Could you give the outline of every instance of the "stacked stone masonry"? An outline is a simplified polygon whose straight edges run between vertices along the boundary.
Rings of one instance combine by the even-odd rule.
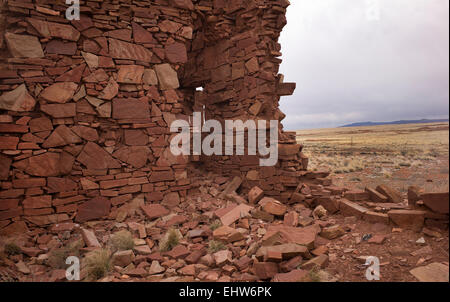
[[[194,167],[229,176],[241,176],[243,193],[257,184],[269,195],[287,202],[302,178],[321,185],[326,173],[307,172],[307,159],[301,152],[303,147],[295,143],[295,134],[282,131],[283,114],[278,108],[280,96],[293,94],[295,84],[283,82],[282,75],[278,74],[280,50],[277,40],[286,20],[287,0],[248,0],[220,1],[161,0],[153,1],[107,0],[80,1],[81,21],[68,21],[65,17],[67,6],[64,1],[30,0],[2,1],[0,32],[0,230],[30,226],[46,226],[65,221],[83,222],[112,216],[124,205],[143,194],[146,203],[158,203],[166,199],[184,199],[191,187],[190,174]],[[171,134],[169,126],[176,119],[187,119],[195,111],[203,111],[207,119],[279,120],[279,137],[280,159],[275,167],[259,167],[257,157],[247,156],[193,157],[172,155],[169,148]],[[203,93],[196,91],[196,87],[204,87]]]

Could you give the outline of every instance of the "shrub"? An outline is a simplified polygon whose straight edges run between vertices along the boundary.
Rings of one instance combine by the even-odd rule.
[[[9,256],[17,255],[21,253],[21,249],[18,245],[13,242],[12,242],[5,244],[4,249],[5,254]]]
[[[66,260],[68,257],[73,256],[79,257],[80,255],[79,249],[83,247],[83,245],[82,240],[78,240],[68,244],[67,246],[59,248],[54,250],[49,253],[48,264],[51,267],[55,269],[64,269],[67,267]]]
[[[209,242],[209,246],[208,250],[210,254],[212,254],[222,250],[225,250],[227,248],[223,243],[219,241],[214,241],[214,240]]]
[[[160,251],[165,252],[172,250],[174,247],[178,245],[181,238],[179,237],[181,237],[179,233],[180,232],[175,229],[170,229],[161,240],[160,243],[159,247]]]
[[[97,280],[106,276],[111,269],[112,266],[111,261],[111,256],[112,256],[110,251],[106,249],[101,249],[93,251],[87,254],[85,258],[88,277],[94,280]]]

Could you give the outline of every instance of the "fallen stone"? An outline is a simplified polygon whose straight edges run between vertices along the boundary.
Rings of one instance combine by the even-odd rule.
[[[305,278],[308,274],[308,272],[304,270],[296,269],[286,273],[280,273],[275,275],[272,281],[275,282],[300,282],[305,279]]]
[[[338,238],[344,235],[345,234],[345,230],[339,225],[335,225],[330,227],[324,228],[320,234],[320,236],[325,238],[331,240]]]
[[[145,205],[141,206],[141,208],[146,216],[151,220],[165,216],[169,214],[169,210],[164,207],[164,206],[157,204],[148,204],[150,205]]]
[[[394,203],[402,203],[403,199],[401,193],[395,189],[392,188],[386,185],[380,185],[376,188],[376,192],[377,191],[388,198],[388,201]]]
[[[113,254],[112,259],[112,263],[117,266],[121,267],[125,267],[131,264],[133,261],[135,257],[135,256],[132,250],[126,250],[124,251],[119,251]]]
[[[259,262],[254,264],[253,269],[254,267],[254,271],[258,278],[262,280],[266,280],[270,279],[274,277],[278,274],[278,266],[276,263],[270,262]]]
[[[424,211],[408,210],[392,210],[388,212],[389,219],[394,222],[398,226],[404,228],[409,228],[417,231],[421,229],[424,225],[425,213]]]
[[[228,243],[230,243],[242,240],[244,239],[244,235],[237,230],[228,226],[223,226],[213,231],[213,236],[215,240],[219,240]]]
[[[104,197],[96,197],[78,206],[78,211],[76,217],[76,222],[84,222],[97,219],[103,218],[108,216],[110,212],[111,204],[110,200]]]
[[[375,202],[376,203],[386,203],[388,202],[388,198],[379,192],[371,188],[366,187],[365,190],[369,195],[371,201]]]
[[[313,269],[316,267],[324,268],[328,266],[329,262],[329,260],[328,255],[323,254],[323,255],[318,256],[306,262],[300,266],[302,268],[300,269],[309,270]]]
[[[266,197],[265,197],[258,203],[262,205],[263,210],[268,213],[277,216],[282,216],[286,213],[287,209],[287,207],[280,202],[272,198]]]
[[[426,207],[427,207],[433,211],[442,214],[449,214],[449,192],[446,192],[442,193],[429,193],[421,194],[420,197]]]
[[[96,237],[94,232],[83,228],[81,228],[81,234],[84,241],[87,247],[101,248],[101,245]]]
[[[252,204],[257,204],[264,196],[264,191],[258,187],[256,186],[249,191],[248,195],[249,203]]]

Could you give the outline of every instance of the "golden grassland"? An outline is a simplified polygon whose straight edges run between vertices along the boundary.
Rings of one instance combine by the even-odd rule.
[[[425,124],[389,125],[364,127],[338,128],[303,130],[297,131],[297,141],[304,145],[304,152],[310,159],[310,169],[314,170],[323,166],[327,167],[335,174],[358,172],[368,168],[376,168],[384,170],[387,178],[393,169],[399,169],[403,167],[423,167],[426,163],[449,155],[449,123],[429,123]],[[448,161],[447,166],[442,168],[442,172],[448,171]],[[391,169],[382,169],[387,166]]]

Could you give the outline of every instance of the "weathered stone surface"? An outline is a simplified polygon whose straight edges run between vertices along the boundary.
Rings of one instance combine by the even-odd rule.
[[[214,229],[213,235],[214,239],[222,241],[229,243],[242,240],[244,237],[242,233],[241,233],[237,230],[228,226],[223,226],[219,228],[215,230]]]
[[[73,131],[73,132],[83,139],[94,142],[98,140],[99,137],[96,129],[85,126],[75,126],[70,129]]]
[[[264,191],[258,187],[256,186],[249,191],[248,195],[249,203],[251,204],[255,204],[259,202],[264,196]]]
[[[186,47],[183,43],[179,43],[178,42],[167,45],[165,49],[166,54],[166,58],[172,63],[186,63],[187,61],[187,51]]]
[[[170,3],[176,7],[189,10],[193,10],[194,8],[194,6],[191,0],[170,0]]]
[[[72,117],[76,116],[76,104],[74,103],[68,103],[64,104],[43,104],[40,106],[41,110],[54,118],[65,118]]]
[[[53,54],[67,55],[72,56],[76,54],[77,48],[77,44],[74,42],[66,42],[58,40],[53,40],[48,43],[47,44],[45,48],[46,53]]]
[[[374,202],[381,203],[386,203],[388,202],[388,198],[379,192],[371,188],[366,187],[365,190],[369,195],[370,199]]]
[[[308,261],[301,265],[301,268],[305,270],[310,270],[316,267],[324,268],[328,266],[329,262],[329,258],[328,255],[323,254],[321,255],[316,257]]]
[[[342,199],[339,204],[339,208],[341,213],[345,216],[353,216],[357,217],[362,218],[364,214],[369,210],[353,202],[349,201],[345,199]]]
[[[270,279],[277,275],[279,271],[278,270],[278,266],[276,263],[270,262],[260,262],[254,264],[254,270],[259,279],[264,280]]]
[[[84,222],[103,218],[108,216],[110,212],[111,204],[110,200],[104,197],[97,197],[85,202],[78,207],[76,218],[76,222]]]
[[[113,103],[112,110],[112,117],[115,119],[150,119],[150,111],[148,102],[141,101],[137,99],[114,99],[112,105]]]
[[[445,192],[441,193],[429,193],[421,194],[420,197],[423,201],[424,205],[433,211],[442,214],[449,214],[449,192]]]
[[[10,33],[5,33],[5,40],[8,46],[8,48],[12,55],[16,58],[40,58],[44,57],[44,53],[42,49],[41,43],[39,41],[37,37],[28,35],[21,35]]]
[[[138,24],[134,22],[132,22],[133,36],[134,42],[138,44],[154,44],[158,42],[154,39],[152,34],[144,28]]]
[[[67,178],[48,177],[50,178],[47,178],[47,183],[48,193],[67,192],[74,191],[78,189],[78,186],[76,182],[68,178]]]
[[[60,125],[54,130],[50,136],[46,139],[42,145],[45,148],[59,147],[71,144],[81,143],[82,141],[80,137],[70,130],[67,126],[63,125]]]
[[[81,229],[81,234],[84,241],[87,247],[101,248],[101,244],[99,242],[94,232],[93,231],[82,228]]]
[[[128,250],[124,251],[119,251],[115,253],[114,254],[112,257],[112,263],[117,266],[121,267],[125,267],[132,263],[133,259],[134,261],[135,256],[132,250]]]
[[[294,243],[308,247],[308,249],[312,249],[314,246],[314,242],[317,236],[320,231],[320,227],[318,225],[314,225],[302,228],[298,228],[283,226],[270,225],[267,230],[267,232],[263,239],[263,246],[268,246],[276,244],[290,243]]]
[[[388,198],[389,202],[396,203],[401,203],[403,200],[403,198],[400,192],[395,189],[390,187],[386,185],[380,185],[376,188],[376,192],[377,191]]]
[[[449,282],[449,269],[448,265],[440,263],[435,262],[428,265],[420,267],[414,268],[409,272],[421,282]]]
[[[178,76],[177,72],[168,64],[161,64],[155,66],[155,70],[160,84],[160,89],[165,90],[176,89],[180,87]]]
[[[113,156],[118,159],[125,163],[129,164],[135,168],[141,168],[145,166],[148,160],[151,153],[150,148],[143,146],[133,146],[129,147],[123,147],[113,153]]]
[[[121,65],[118,74],[117,82],[127,84],[140,84],[142,83],[142,79],[144,72],[144,68],[143,66],[135,65]]]
[[[102,99],[107,100],[111,100],[115,97],[116,97],[119,91],[119,84],[111,77],[107,85],[104,90],[100,93],[99,98]]]
[[[306,246],[296,244],[292,243],[287,243],[289,244],[284,244],[272,246],[263,246],[257,251],[256,256],[259,261],[265,261],[268,253],[272,252],[280,253],[283,260],[288,260],[298,256],[309,258],[311,256]]]
[[[296,269],[286,273],[280,273],[275,275],[273,279],[273,282],[300,282],[305,279],[308,275],[308,271],[304,270]]]
[[[140,45],[133,44],[115,39],[109,38],[108,40],[109,42],[110,56],[116,59],[123,59],[136,60],[144,62],[150,62],[153,55],[151,51]]]
[[[88,142],[85,146],[82,151],[77,158],[77,160],[84,165],[89,169],[99,169],[97,170],[112,168],[119,168],[121,167],[120,163],[102,148],[98,145],[92,142]]]
[[[369,193],[364,191],[356,190],[351,190],[353,191],[349,191],[345,192],[344,197],[345,198],[351,201],[361,201],[368,200],[369,198]]]
[[[160,203],[164,206],[166,206],[170,208],[173,208],[179,205],[180,201],[180,198],[178,192],[170,192],[164,196],[163,201]]]
[[[42,196],[29,197],[22,201],[24,209],[31,209],[48,208],[52,206],[52,199],[51,195],[40,195]]]
[[[164,206],[157,204],[151,204],[147,205],[141,206],[141,208],[146,216],[151,220],[165,216],[169,214],[169,210],[164,207]]]
[[[263,210],[268,213],[277,216],[282,216],[286,213],[287,209],[287,207],[276,200],[272,198],[266,197],[265,197],[258,203],[262,205]]]
[[[344,235],[345,234],[345,230],[339,225],[335,225],[335,226],[328,227],[323,229],[319,235],[327,239],[332,240],[340,237]]]
[[[57,103],[65,103],[72,99],[78,87],[77,83],[69,82],[59,82],[61,83],[56,83],[44,89],[40,96],[41,97],[50,102]]]
[[[142,80],[144,84],[152,86],[158,85],[158,78],[155,71],[152,69],[145,69]],[[154,104],[153,102],[152,104]],[[153,109],[152,110],[153,112]]]
[[[4,93],[0,96],[0,109],[21,112],[27,111],[31,111],[34,109],[36,102],[34,98],[29,94],[27,88],[25,84],[22,84],[15,89],[11,91]]]
[[[125,130],[124,133],[124,143],[129,146],[145,146],[149,144],[149,138],[147,134],[142,130]]]
[[[77,41],[80,37],[80,32],[70,25],[51,22],[42,21],[37,19],[31,18],[26,19],[43,37],[50,38],[54,37],[64,39],[62,40]]]
[[[368,211],[364,214],[363,219],[364,220],[373,223],[380,223],[389,224],[389,217],[387,214],[374,212],[370,211]]]
[[[62,173],[61,170],[61,155],[58,153],[48,152],[43,154],[31,157],[27,159],[14,163],[15,167],[22,170],[27,173],[34,176],[48,177],[51,176],[58,176]]]
[[[0,136],[0,150],[16,150],[19,142],[19,138],[17,137]]]
[[[41,118],[37,118],[30,120],[29,124],[30,130],[32,133],[48,131],[52,131],[53,130],[53,126],[51,120],[46,117],[39,117]]]
[[[221,221],[224,226],[228,226],[232,224],[242,218],[249,216],[249,212],[254,208],[244,204],[240,204],[232,209],[222,216],[220,218]]]

